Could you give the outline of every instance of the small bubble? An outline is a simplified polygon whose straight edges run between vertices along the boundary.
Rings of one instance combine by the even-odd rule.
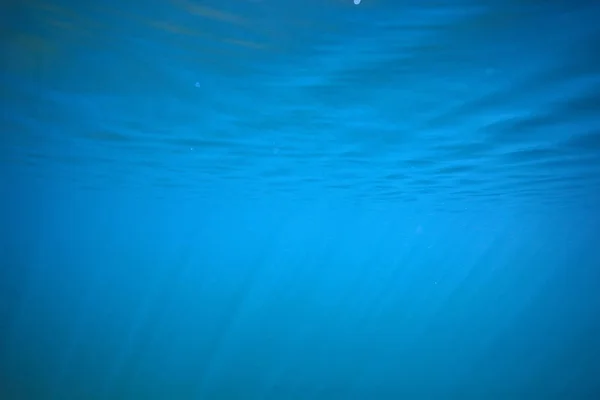
[[[357,5],[359,5],[361,2],[361,0],[354,0],[354,4]]]
[[[195,87],[199,88],[200,87],[200,83],[198,82],[196,82],[195,85]]]

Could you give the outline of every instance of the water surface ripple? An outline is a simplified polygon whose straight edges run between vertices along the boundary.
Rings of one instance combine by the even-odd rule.
[[[92,189],[116,184],[177,188],[202,193],[230,186],[254,195],[277,193],[309,198],[327,192],[361,200],[406,202],[431,198],[440,203],[469,199],[491,204],[499,201],[567,205],[592,196],[600,184],[600,33],[597,21],[600,5],[593,2],[453,1],[405,1],[365,0],[358,6],[346,0],[269,1],[265,0],[195,2],[187,0],[118,3],[52,1],[43,0],[2,4],[2,58],[0,79],[3,105],[1,163],[26,166],[39,175],[52,174]]]

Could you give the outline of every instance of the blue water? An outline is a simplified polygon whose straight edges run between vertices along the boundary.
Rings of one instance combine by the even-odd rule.
[[[211,399],[600,399],[600,3],[591,1],[503,1],[361,0],[266,0],[80,1],[4,1],[0,7],[0,198],[0,400]]]

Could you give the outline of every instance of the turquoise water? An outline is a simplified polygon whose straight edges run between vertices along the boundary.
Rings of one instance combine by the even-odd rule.
[[[476,1],[308,0],[191,0],[120,2],[38,0],[0,4],[0,92],[3,112],[0,121],[0,399],[203,399],[588,399],[600,397],[600,211],[600,3],[589,1]]]

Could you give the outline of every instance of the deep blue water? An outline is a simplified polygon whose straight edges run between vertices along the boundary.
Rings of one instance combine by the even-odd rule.
[[[28,1],[4,1],[0,6],[0,196],[0,400],[195,399],[600,399],[600,24],[600,3],[592,1],[465,1],[319,0]]]

